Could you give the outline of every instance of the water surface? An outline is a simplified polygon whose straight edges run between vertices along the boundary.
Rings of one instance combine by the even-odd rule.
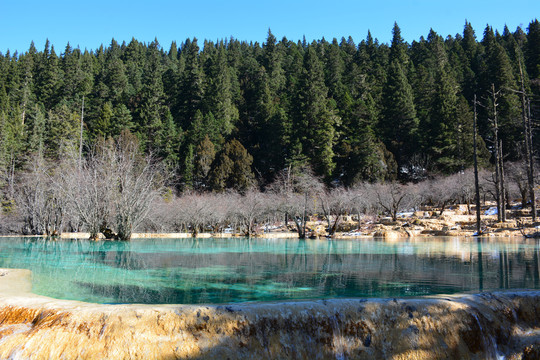
[[[54,240],[12,237],[0,239],[0,267],[30,269],[33,273],[33,292],[50,297],[100,303],[190,304],[361,297],[401,297],[508,289],[540,288],[539,253],[538,240],[516,240],[500,242],[484,241],[468,238],[435,238],[390,243],[372,239],[350,240],[247,239],[138,239],[128,242],[73,240]]]

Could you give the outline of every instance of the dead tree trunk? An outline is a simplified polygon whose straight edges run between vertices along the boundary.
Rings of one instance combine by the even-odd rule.
[[[501,200],[504,195],[502,195],[503,190],[501,186],[501,178],[500,155],[498,133],[498,117],[497,108],[498,104],[497,102],[499,95],[500,91],[496,92],[494,84],[492,84],[490,94],[492,98],[493,104],[493,116],[492,123],[493,127],[494,137],[495,165],[495,194],[497,210],[497,216],[498,222],[504,221],[502,219],[503,205]]]
[[[474,96],[474,110],[473,133],[473,143],[474,169],[475,185],[476,217],[476,221],[477,235],[481,235],[481,209],[480,202],[479,179],[478,171],[477,150],[477,111],[476,104],[477,106],[476,93]]]
[[[81,113],[80,130],[79,149],[79,159],[78,157],[79,170],[81,169],[82,155],[83,134],[84,114],[84,96],[83,94],[82,102]]]
[[[520,73],[520,80],[521,90],[517,92],[520,94],[522,106],[522,116],[524,136],[525,152],[527,167],[528,192],[531,203],[531,209],[532,221],[536,223],[536,206],[535,202],[534,179],[534,167],[532,145],[532,130],[530,126],[530,99],[529,102],[529,111],[527,111],[527,105],[525,88],[524,83],[524,78],[521,63],[519,63]]]
[[[530,103],[530,99],[528,99],[528,110],[527,123],[529,147],[528,157],[529,171],[528,177],[529,189],[531,205],[532,219],[535,223],[537,219],[536,208],[536,204],[534,186],[534,159],[532,137],[532,127]]]
[[[502,144],[502,140],[499,140],[499,146],[498,151],[499,149],[498,161],[500,180],[499,178],[500,186],[500,195],[501,221],[504,222],[506,221],[506,202],[505,179],[504,168],[503,157]]]

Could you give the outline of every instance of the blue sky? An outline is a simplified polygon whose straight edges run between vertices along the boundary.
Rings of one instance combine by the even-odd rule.
[[[155,39],[167,50],[174,39],[181,44],[187,37],[214,40],[232,37],[242,40],[264,42],[269,27],[279,40],[284,36],[291,40],[301,40],[304,35],[308,41],[320,39],[324,36],[328,40],[350,35],[357,43],[366,37],[368,29],[381,42],[389,42],[394,21],[398,23],[406,41],[410,42],[428,34],[431,27],[442,36],[461,34],[466,19],[472,24],[479,40],[487,23],[501,31],[506,23],[513,32],[518,25],[525,29],[531,20],[540,17],[540,0],[489,1],[461,0],[448,1],[426,0],[388,0],[373,1],[336,0],[332,1],[306,0],[249,1],[245,0],[195,0],[189,1],[155,0],[151,1],[133,0],[94,0],[90,1],[58,0],[0,0],[0,52],[26,51],[33,39],[38,50],[42,50],[46,39],[51,41],[58,53],[62,52],[68,41],[74,47],[96,49],[101,44],[108,45],[113,37],[119,42],[130,41],[132,37],[147,43]]]

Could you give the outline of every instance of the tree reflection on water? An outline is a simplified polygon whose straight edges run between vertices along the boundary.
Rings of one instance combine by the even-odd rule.
[[[458,238],[431,238],[422,240],[414,239],[397,242],[364,239],[358,240],[241,239],[149,239],[126,242],[108,241],[94,242],[83,240],[49,240],[41,238],[5,238],[0,241],[0,267],[25,268],[33,270],[34,292],[48,296],[106,303],[215,303],[349,297],[395,297],[487,291],[501,289],[540,288],[539,253],[539,240],[505,240]]]

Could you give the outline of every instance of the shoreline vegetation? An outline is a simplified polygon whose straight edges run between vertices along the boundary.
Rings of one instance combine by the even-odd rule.
[[[306,238],[311,239],[329,238],[338,240],[343,239],[380,238],[390,241],[396,241],[417,238],[442,237],[476,237],[476,216],[474,212],[469,215],[466,205],[456,205],[445,211],[443,215],[439,215],[439,211],[420,211],[401,213],[395,221],[390,217],[382,217],[377,220],[362,221],[360,226],[355,216],[343,216],[335,232],[330,235],[328,231],[328,224],[320,220],[306,220]],[[216,232],[148,232],[132,233],[130,240],[154,238],[228,238],[249,237],[270,239],[275,238],[300,238],[299,233],[290,225],[278,224],[272,226],[271,230],[262,226],[256,226],[249,236],[242,232],[228,228],[224,231]],[[497,222],[497,215],[482,215],[483,230],[479,237],[511,237],[539,238],[540,223],[531,223],[529,211],[520,209],[512,211],[505,222]],[[97,237],[92,237],[89,232],[64,232],[57,235],[21,235],[28,237],[48,237],[60,239],[80,239],[107,240],[107,236],[102,233],[98,233]],[[489,213],[495,207],[488,205],[484,211]],[[0,234],[0,237],[7,237],[22,236],[17,234],[5,235]]]
[[[251,186],[245,190],[209,191],[186,190],[180,193],[170,184],[173,179],[161,162],[140,153],[138,139],[126,130],[117,140],[101,140],[85,158],[74,152],[66,152],[67,156],[53,165],[40,156],[34,158],[28,171],[22,174],[14,198],[0,214],[0,234],[46,235],[58,236],[64,233],[87,233],[89,239],[131,240],[133,233],[187,233],[193,237],[208,233],[251,237],[271,233],[296,233],[298,238],[374,236],[394,239],[428,235],[437,236],[469,236],[486,234],[533,237],[537,236],[536,227],[534,186],[531,194],[524,168],[510,162],[506,164],[506,181],[502,185],[500,173],[482,169],[477,173],[470,168],[452,175],[434,177],[416,182],[359,182],[349,187],[329,185],[308,166],[289,167],[277,175],[274,181],[264,186]],[[480,214],[475,210],[480,205]]]

